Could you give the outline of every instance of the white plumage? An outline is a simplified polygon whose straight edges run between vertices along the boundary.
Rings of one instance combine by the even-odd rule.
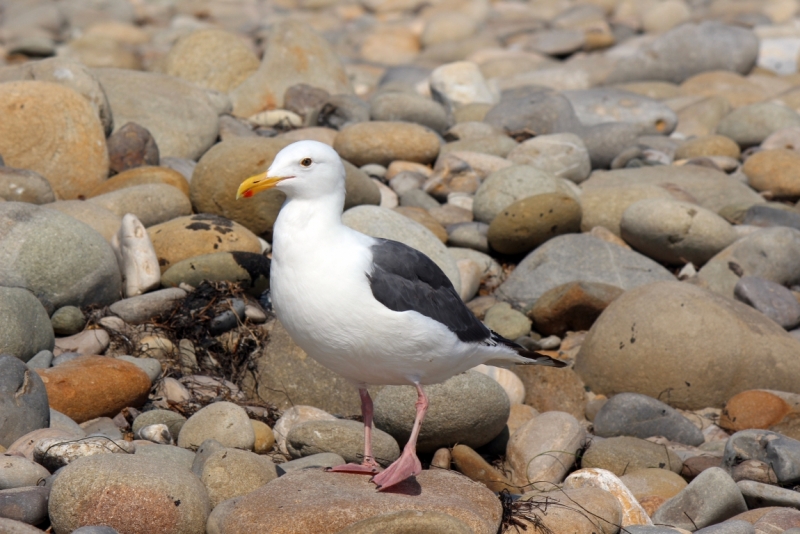
[[[420,384],[438,383],[482,363],[501,361],[555,365],[560,364],[542,355],[532,361],[531,354],[520,355],[520,348],[492,333],[476,320],[457,297],[455,303],[451,297],[455,292],[439,269],[427,258],[398,244],[369,237],[342,224],[341,219],[345,196],[345,171],[339,156],[330,146],[314,141],[303,141],[292,144],[279,152],[267,173],[250,178],[242,184],[237,195],[248,197],[260,190],[276,187],[288,195],[274,226],[270,287],[272,303],[278,318],[298,345],[320,363],[361,387],[365,424],[371,423],[372,407],[365,385],[416,385],[419,393],[417,432],[428,403]],[[384,489],[420,470],[410,440],[411,450],[385,471],[373,479]],[[370,426],[366,426],[365,464],[349,471],[377,473],[377,465],[371,459],[369,436]],[[399,262],[410,256],[419,266],[393,265],[394,258],[387,251],[401,251]],[[406,284],[395,293],[390,284],[395,278]],[[398,269],[413,271],[412,275],[393,276]],[[451,309],[435,308],[446,297]],[[383,288],[379,290],[376,279],[380,275]],[[415,279],[417,273],[432,280]],[[431,318],[437,312],[442,321]],[[452,310],[455,323],[448,320]],[[378,250],[383,251],[379,263]]]

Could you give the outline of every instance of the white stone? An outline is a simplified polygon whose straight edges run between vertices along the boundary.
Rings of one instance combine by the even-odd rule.
[[[171,445],[173,444],[173,439],[166,424],[153,424],[140,428],[136,435],[141,439],[160,444]]]
[[[377,186],[380,193],[380,202],[379,207],[389,209],[393,209],[399,205],[399,199],[397,193],[388,186],[378,179],[374,178],[370,178]]]
[[[461,259],[456,261],[461,280],[461,290],[460,295],[462,300],[466,302],[470,300],[477,294],[483,273],[482,267],[475,261],[471,259]]]
[[[474,103],[495,104],[499,101],[499,96],[491,90],[477,64],[467,61],[460,61],[443,65],[435,69],[431,74],[429,83],[432,92],[439,95],[451,106],[456,107]]]
[[[492,378],[500,384],[508,396],[511,404],[523,404],[525,397],[525,388],[524,384],[518,376],[510,370],[498,367],[481,364],[474,368],[474,370]]]
[[[123,291],[125,298],[140,295],[159,286],[161,273],[157,255],[145,227],[135,215],[129,213],[124,215],[119,231],[112,239],[111,244],[116,254],[123,278]]]
[[[574,489],[588,487],[598,488],[610,492],[619,501],[622,512],[621,526],[626,527],[636,525],[653,525],[651,519],[632,493],[618,477],[609,471],[597,468],[585,468],[574,472],[567,477],[564,482],[564,489]]]

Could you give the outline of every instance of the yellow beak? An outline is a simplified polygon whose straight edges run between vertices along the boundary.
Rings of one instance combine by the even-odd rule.
[[[241,197],[247,198],[251,197],[257,193],[274,187],[280,182],[293,176],[277,177],[269,177],[266,172],[251,177],[242,182],[237,190],[236,199],[243,198]]]

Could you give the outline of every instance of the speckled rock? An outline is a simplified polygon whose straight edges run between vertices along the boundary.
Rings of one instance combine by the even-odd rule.
[[[460,443],[477,448],[489,442],[503,430],[510,410],[509,399],[502,387],[494,380],[482,374],[469,371],[449,379],[443,383],[426,386],[430,404],[418,441],[417,450],[421,452],[433,452],[441,447]],[[416,390],[410,386],[385,386],[374,396],[375,426],[391,435],[403,446],[410,434],[415,412],[413,406],[417,399]]]
[[[566,412],[553,411],[540,414],[522,425],[509,439],[506,455],[506,460],[511,472],[511,479],[514,484],[526,489],[550,489],[552,485],[561,482],[577,459],[577,451],[585,445],[586,432],[577,420]]]
[[[420,534],[470,534],[474,532],[466,523],[450,515],[430,510],[432,511],[401,511],[383,514],[359,521],[342,530],[340,534],[373,534],[379,532],[390,534],[399,534],[403,532],[414,532]]]
[[[606,284],[578,281],[561,285],[554,288],[541,295],[529,312],[529,316],[534,322],[536,330],[541,333],[562,336],[568,331],[575,331],[588,330],[603,310],[624,291],[616,286]]]
[[[36,172],[48,180],[56,194],[65,199],[73,199],[87,194],[108,175],[109,163],[103,126],[88,101],[75,91],[58,84],[41,81],[4,82],[0,87],[0,97],[6,104],[0,116],[0,151],[7,166]]]
[[[91,304],[107,305],[117,299],[121,290],[121,277],[114,252],[102,236],[85,224],[59,212],[24,203],[5,202],[0,205],[0,285],[25,288],[33,292],[49,312],[65,305],[85,306]],[[50,261],[54,257],[60,258],[57,262]]]
[[[585,281],[611,284],[626,290],[657,281],[674,280],[674,276],[660,265],[640,254],[585,234],[576,235],[568,234],[551,239],[529,254],[498,289],[496,296],[511,303],[515,307],[527,312],[545,292],[565,283],[576,281]]]
[[[216,507],[220,502],[249,493],[278,477],[275,466],[269,458],[251,452],[229,448],[224,448],[210,454],[203,464],[199,477],[208,492],[211,508]]]
[[[282,108],[284,95],[289,87],[302,83],[325,90],[332,94],[352,93],[352,88],[342,65],[326,40],[318,35],[302,22],[285,21],[276,30],[270,33],[266,46],[266,52],[257,71],[234,89],[230,94],[234,107],[234,115],[248,117],[267,109]]]
[[[358,166],[373,163],[387,165],[395,160],[401,160],[425,163],[433,161],[439,153],[440,140],[436,134],[424,127],[417,124],[401,122],[372,121],[354,124],[341,130],[334,141],[334,147],[341,157]]]
[[[800,126],[800,114],[791,108],[779,104],[768,102],[761,102],[738,108],[723,118],[717,126],[716,132],[729,138],[738,143],[740,147],[745,148],[759,144],[773,133],[784,128]]]
[[[793,355],[798,349],[798,342],[776,324],[752,308],[690,284],[674,282],[660,282],[627,291],[607,308],[590,330],[576,358],[575,369],[594,392],[608,394],[635,392],[666,400],[672,406],[687,409],[699,409],[710,406],[721,406],[736,393],[749,389],[765,388],[793,392],[800,392],[790,377],[799,363]],[[723,370],[711,377],[701,371],[709,366]],[[670,388],[670,397],[664,398],[662,392]]]
[[[800,162],[800,153],[793,150],[780,148],[771,150],[764,150],[754,154],[746,160],[742,168],[750,186],[758,191],[769,192],[776,198],[787,198],[792,199],[800,197],[800,188],[796,176],[796,170]]]
[[[476,193],[473,210],[476,220],[489,223],[506,208],[516,201],[529,197],[549,193],[559,193],[573,197],[577,196],[573,186],[566,181],[555,177],[543,171],[527,165],[516,165],[492,173],[484,180]]]
[[[210,507],[206,491],[199,479],[189,471],[168,461],[123,454],[107,454],[83,458],[70,464],[57,477],[50,492],[49,513],[53,528],[59,532],[70,532],[83,525],[105,524],[124,532],[159,532],[179,534],[195,534],[204,530]],[[139,530],[130,530],[132,524]]]
[[[241,251],[255,253],[261,253],[261,245],[257,237],[251,231],[239,224],[221,216],[209,214],[198,214],[176,218],[164,223],[148,228],[148,233],[158,256],[163,274],[171,266],[183,260],[204,254],[226,251]]]
[[[582,488],[563,490],[553,490],[551,485],[551,491],[542,493],[534,491],[525,493],[521,499],[532,501],[537,508],[543,506],[547,503],[547,514],[539,513],[530,514],[537,519],[536,523],[541,524],[554,532],[565,532],[604,534],[612,534],[618,531],[618,527],[622,519],[622,511],[618,501],[610,492],[597,488]],[[531,520],[521,520],[526,527],[537,528]],[[633,532],[633,527],[626,527]]]
[[[683,465],[679,457],[672,451],[663,446],[641,439],[633,437],[615,437],[593,443],[584,454],[581,460],[581,467],[586,468],[600,468],[610,471],[618,476],[641,469],[654,468],[666,469],[675,473],[679,473]]]
[[[217,112],[203,89],[191,83],[175,77],[156,73],[111,68],[91,69],[106,92],[114,116],[115,130],[130,122],[135,122],[148,130],[156,141],[161,158],[171,157],[186,158],[196,160],[215,142],[218,135],[219,123]]]
[[[25,458],[8,454],[2,454],[0,458],[4,469],[0,473],[0,490],[10,489],[19,487],[36,486],[42,480],[49,476],[50,472],[41,465]]]
[[[506,254],[517,254],[527,252],[556,236],[569,233],[576,233],[580,231],[582,214],[580,204],[572,196],[562,193],[546,193],[520,199],[505,208],[491,221],[487,236],[491,247],[498,252]]]
[[[177,41],[164,60],[166,73],[191,82],[202,87],[226,93],[238,86],[258,69],[259,60],[243,39],[235,34],[217,28],[209,28],[191,32]]]
[[[41,206],[43,207],[59,211],[86,224],[102,235],[109,243],[115,234],[116,235],[121,225],[122,217],[99,205],[79,200],[67,200],[65,201],[58,201]]]
[[[619,122],[634,124],[640,126],[642,134],[667,135],[673,131],[677,123],[677,116],[669,107],[662,103],[645,96],[614,88],[601,87],[583,90],[564,91],[562,94],[570,101],[578,119],[584,126],[594,126],[599,124]]]
[[[699,446],[705,441],[703,433],[687,418],[666,404],[656,399],[644,395],[633,393],[620,393],[610,398],[597,413],[593,421],[595,434],[602,437],[610,437],[627,435],[645,439],[654,436],[662,436],[672,441],[694,446]]]
[[[215,439],[225,446],[249,450],[253,448],[255,437],[254,432],[244,409],[237,405],[226,401],[220,401],[209,405],[201,409],[186,421],[181,429],[178,439],[178,446],[186,448],[196,448],[207,439]]]
[[[49,182],[44,177],[37,173],[29,170],[20,169],[16,169],[0,166],[0,196],[7,201],[12,201],[27,202],[39,205],[50,203],[56,200],[53,189]]]
[[[272,532],[287,534],[300,531],[316,532],[323,534],[339,532],[346,527],[363,519],[403,510],[434,511],[450,515],[465,523],[475,534],[495,534],[501,520],[501,507],[495,495],[482,484],[471,481],[462,475],[442,470],[425,470],[414,479],[401,483],[391,492],[378,493],[366,477],[362,475],[324,473],[319,470],[302,470],[289,473],[236,501],[235,513],[230,513],[220,521],[222,534],[241,534],[260,531],[269,528]],[[408,492],[421,492],[429,497],[425,499],[409,499]]]
[[[321,453],[334,453],[340,455],[346,462],[359,463],[363,460],[364,446],[364,424],[356,421],[336,420],[309,421],[293,426],[286,437],[287,449],[293,459]],[[385,467],[395,460],[400,456],[400,449],[394,438],[382,430],[375,428],[372,434],[373,451],[376,461]]]
[[[701,266],[723,249],[735,241],[737,236],[731,225],[716,213],[697,205],[670,199],[650,199],[639,201],[629,206],[623,214],[620,223],[621,237],[629,244],[649,257],[665,263],[681,265],[690,262],[697,266]]]

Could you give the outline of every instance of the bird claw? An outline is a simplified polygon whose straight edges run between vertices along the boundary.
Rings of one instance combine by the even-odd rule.
[[[376,484],[378,491],[383,491],[407,479],[420,473],[422,469],[419,459],[413,454],[404,454],[382,472],[372,477],[371,481]]]

